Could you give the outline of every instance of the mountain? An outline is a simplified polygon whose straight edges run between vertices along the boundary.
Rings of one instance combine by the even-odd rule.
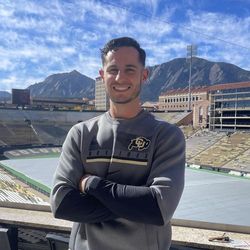
[[[11,94],[9,92],[5,91],[0,91],[0,102],[6,102],[11,100]]]
[[[33,97],[60,98],[86,98],[93,99],[94,97],[95,80],[92,79],[82,74],[75,70],[68,73],[64,73],[54,74],[49,76],[42,82],[31,85],[28,87],[30,90],[32,98]]]
[[[149,100],[153,101],[158,100],[158,96],[163,92],[172,89],[184,88],[188,86],[189,78],[189,69],[190,65],[189,61],[185,58],[178,58],[162,64],[149,67],[149,78],[146,82],[142,90],[141,97],[142,100]],[[237,82],[250,81],[250,72],[240,68],[232,64],[221,62],[212,62],[201,58],[195,57],[192,61],[192,71],[191,86],[195,87],[200,86],[207,86],[211,85],[224,83]]]
[[[93,99],[95,90],[95,81],[92,79],[74,70],[73,72],[56,74],[49,76],[42,82],[29,86],[31,92],[31,96],[35,97],[66,98],[86,98]],[[148,67],[149,71],[149,78],[142,87],[141,98],[143,102],[148,101],[157,101],[160,94],[168,90],[173,89],[184,88],[188,86],[189,78],[189,70],[190,66],[189,61],[184,58],[178,58],[168,62],[150,67]],[[250,72],[240,68],[232,64],[221,62],[213,62],[201,58],[195,57],[192,61],[192,71],[191,86],[194,87],[207,85],[205,86],[224,83],[237,82],[250,81]]]

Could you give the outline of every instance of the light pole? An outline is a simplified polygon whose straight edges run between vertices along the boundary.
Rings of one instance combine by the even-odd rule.
[[[196,57],[197,51],[197,46],[195,45],[188,45],[187,48],[187,58],[191,59],[190,60],[189,69],[189,84],[188,101],[188,111],[191,111],[191,86],[192,70],[192,59],[195,55]]]

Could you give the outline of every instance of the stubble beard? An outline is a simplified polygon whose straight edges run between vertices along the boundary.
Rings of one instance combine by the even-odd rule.
[[[140,78],[140,83],[138,87],[139,88],[135,90],[137,91],[131,95],[133,96],[131,96],[126,99],[122,99],[124,100],[110,96],[108,92],[106,91],[111,101],[116,104],[127,104],[131,102],[137,98],[138,98],[139,94],[140,95],[142,85],[142,81]]]

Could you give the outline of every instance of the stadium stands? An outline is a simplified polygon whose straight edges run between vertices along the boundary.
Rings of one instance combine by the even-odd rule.
[[[173,124],[177,124],[180,121],[185,117],[186,117],[188,113],[186,112],[157,112],[152,114],[156,115],[155,116],[161,119]]]
[[[0,201],[15,202],[19,203],[34,204],[47,205],[48,203],[41,198],[32,193],[26,189],[22,186],[18,184],[10,178],[10,176],[6,174],[1,170],[0,171]]]
[[[210,131],[206,129],[202,130],[200,130],[195,133],[189,138],[186,141],[186,158],[189,163],[191,161],[193,164],[194,162],[193,158],[196,156],[197,156],[196,160],[197,158],[198,160],[198,156],[200,153],[209,148],[215,143],[220,140],[220,139],[226,135],[226,133],[222,132],[219,133],[217,132]],[[199,164],[202,163],[197,160],[195,161],[195,162],[195,163]]]
[[[6,115],[6,112],[3,117],[0,109],[0,146],[12,145],[31,144],[30,151],[35,150],[33,146],[39,144],[52,144],[61,145],[64,140],[67,133],[71,126],[81,120],[86,120],[99,114],[92,112],[83,113],[79,112],[37,112],[19,111],[15,110],[15,114]],[[231,169],[241,171],[250,172],[250,133],[236,132],[229,133],[223,132],[213,132],[206,129],[200,130],[196,130],[191,126],[182,126],[181,128],[186,138],[187,145],[186,150],[188,163],[210,166],[215,166],[224,169]],[[47,202],[35,193],[37,191],[32,192],[24,186],[20,185],[9,176],[4,171],[0,169],[0,202],[9,202],[12,204],[24,203],[24,205],[39,205],[48,206]],[[46,234],[55,230],[50,227],[38,228],[36,224],[24,223],[22,221],[20,226],[17,221],[14,226],[18,228],[18,245],[22,250],[30,249],[34,250],[38,249],[50,250],[49,246],[46,240]],[[172,247],[172,249],[193,249],[190,244],[183,241],[184,235],[189,235],[188,238],[192,238],[194,228],[183,227],[189,230],[185,233],[180,233],[177,238],[181,236],[181,242],[177,241],[185,246]],[[174,113],[155,113],[155,115],[172,123],[175,123],[183,117],[174,117]],[[215,249],[214,245],[207,247],[208,241],[206,237],[202,249]],[[193,239],[192,246],[197,247],[196,249],[200,249],[197,239]],[[28,219],[32,218],[30,211],[25,213]],[[48,217],[46,214],[46,220],[42,220],[45,225]],[[11,218],[9,223],[11,225],[13,218]],[[174,241],[177,236],[174,234]],[[64,232],[67,237],[68,232]],[[200,226],[197,230],[201,231]],[[6,223],[5,219],[2,223]],[[199,235],[196,231],[195,235]],[[39,213],[44,214],[44,212]]]
[[[69,124],[68,127],[66,124],[62,124],[56,123],[58,124],[42,123],[38,123],[36,122],[32,124],[36,132],[39,136],[40,140],[41,140],[42,144],[51,144],[62,145],[63,141],[64,141],[68,131],[73,124]]]
[[[40,144],[39,138],[38,137],[35,133],[30,125],[23,121],[17,121],[13,122],[1,122],[0,125],[1,135],[0,139],[3,145],[13,145],[34,144]]]
[[[10,110],[0,109],[0,132],[0,146],[13,145],[20,145],[31,144],[35,145],[46,144],[52,144],[61,145],[65,138],[68,131],[72,126],[80,121],[83,121],[95,117],[103,112],[78,112],[54,111],[22,110]]]
[[[41,122],[62,123],[69,123],[74,124],[76,123],[80,120],[86,120],[102,114],[104,112],[96,112],[92,111],[86,112],[80,112],[58,111],[52,111],[30,110],[20,110],[0,109],[0,113],[1,121],[19,121],[30,120],[33,124],[33,121]]]
[[[182,131],[186,139],[187,139],[193,135],[197,132],[199,131],[199,129],[195,129],[193,126],[189,125],[190,126],[180,126],[180,128]]]
[[[237,165],[236,163],[241,160],[249,163],[250,161],[246,159],[250,145],[250,133],[238,132],[229,135],[225,133],[221,132],[216,134],[216,132],[209,132],[206,134],[210,136],[202,136],[198,139],[194,141],[193,137],[187,141],[187,148],[189,148],[187,151],[188,158],[187,158],[189,162],[200,165],[207,165],[220,168],[225,167],[233,166],[234,169]]]
[[[0,124],[1,135],[0,136],[0,145],[14,145],[37,144],[48,144],[61,145],[63,142],[69,129],[75,124],[80,121],[83,121],[94,117],[101,114],[103,112],[83,112],[45,111],[23,110],[7,110],[1,109],[0,112],[1,119]],[[177,123],[188,114],[184,112],[172,112],[170,113],[152,113],[156,116],[171,123]]]
[[[232,169],[237,170],[248,172],[250,173],[250,134],[248,134],[246,133],[241,136],[244,137],[243,141],[244,141],[246,146],[246,150],[241,154],[240,153],[237,157],[223,165],[222,168]],[[236,148],[235,150],[237,150]]]
[[[23,145],[62,145],[67,133],[71,127],[79,121],[83,121],[101,114],[103,112],[79,112],[53,111],[19,110],[8,110],[0,109],[0,146]],[[233,169],[241,171],[250,171],[249,156],[250,138],[249,133],[238,132],[232,133],[210,131],[207,129],[200,129],[196,130],[191,126],[180,126],[186,138],[187,145],[186,148],[187,163],[192,164],[217,167],[224,169]],[[172,123],[177,123],[183,119],[189,113],[183,112],[153,112],[155,116]]]
[[[13,136],[15,135],[14,132],[11,131],[5,123],[0,123],[1,138],[0,139],[2,145],[7,145],[9,142],[9,138],[15,137]]]

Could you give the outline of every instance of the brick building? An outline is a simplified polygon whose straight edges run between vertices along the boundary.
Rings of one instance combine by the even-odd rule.
[[[237,83],[228,83],[202,87],[192,88],[190,98],[190,106],[193,113],[193,127],[208,127],[212,130],[218,129],[223,130],[229,130],[250,129],[250,82],[241,82]],[[183,89],[171,90],[161,94],[159,97],[159,110],[170,112],[173,111],[188,111],[189,103],[189,93],[188,88]]]

